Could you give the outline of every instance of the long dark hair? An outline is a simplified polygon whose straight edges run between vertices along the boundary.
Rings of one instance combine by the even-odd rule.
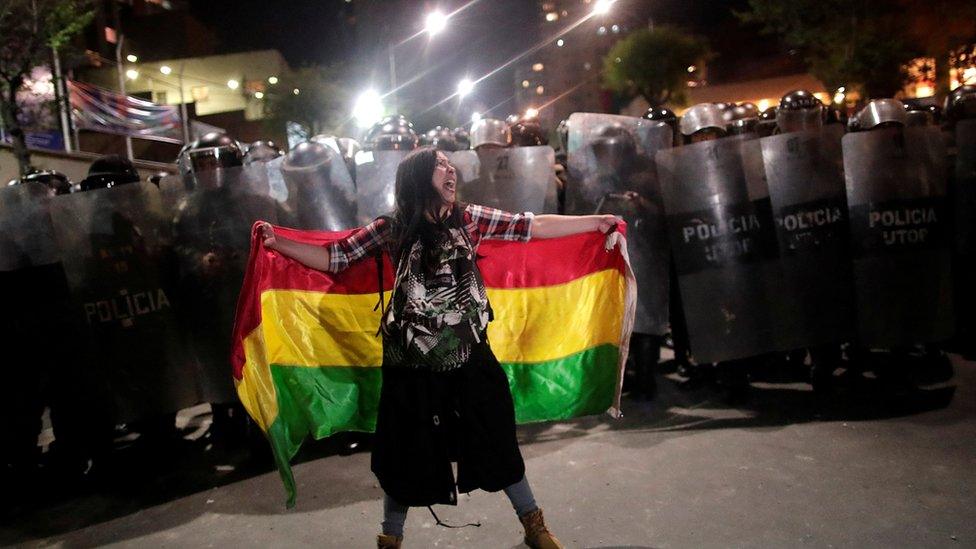
[[[395,209],[393,214],[394,240],[394,259],[398,265],[415,240],[421,240],[426,250],[432,250],[435,239],[441,232],[451,227],[461,227],[459,203],[455,203],[451,213],[444,220],[440,219],[439,213],[442,200],[439,194],[433,186],[432,181],[437,162],[437,150],[432,147],[423,147],[412,152],[401,161],[397,169],[395,187]],[[429,264],[433,257],[427,254],[425,258]],[[433,222],[427,218],[428,212]]]

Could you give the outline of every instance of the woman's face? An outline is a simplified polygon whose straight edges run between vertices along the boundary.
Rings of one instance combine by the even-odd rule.
[[[445,154],[441,151],[437,151],[437,163],[432,178],[432,185],[440,198],[443,206],[448,206],[453,205],[456,200],[456,188],[457,180],[455,168],[450,163]]]

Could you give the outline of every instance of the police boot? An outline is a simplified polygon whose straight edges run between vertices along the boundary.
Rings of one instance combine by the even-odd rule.
[[[524,541],[527,546],[533,549],[563,549],[562,545],[548,529],[545,523],[541,508],[518,517],[524,526],[525,532]]]
[[[400,549],[403,540],[403,536],[395,536],[384,534],[379,534],[377,537],[377,549]]]

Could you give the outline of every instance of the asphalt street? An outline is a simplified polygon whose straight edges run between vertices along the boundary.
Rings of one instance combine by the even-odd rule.
[[[714,390],[683,390],[663,379],[658,397],[651,401],[624,400],[624,419],[601,417],[519,427],[530,482],[551,528],[567,547],[976,547],[976,365],[953,357],[956,374],[951,382],[913,395],[891,396],[868,385],[818,397],[805,384],[754,384],[746,403],[729,407]],[[233,478],[174,496],[167,480],[146,481],[22,510],[0,528],[0,542],[31,547],[83,547],[109,545],[127,547],[373,547],[381,518],[381,492],[369,468],[368,451],[348,456],[309,457],[294,467],[299,496],[295,509],[285,509],[282,485],[275,471]],[[436,526],[427,508],[410,509],[404,547],[521,548],[521,528],[503,493],[462,495],[458,507],[435,507],[439,518],[453,525],[479,521],[482,526],[451,529]],[[179,465],[164,478],[182,478]]]

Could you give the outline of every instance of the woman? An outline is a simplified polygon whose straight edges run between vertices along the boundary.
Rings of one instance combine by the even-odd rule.
[[[516,439],[514,407],[506,377],[487,343],[486,329],[492,315],[476,260],[479,241],[489,238],[516,241],[564,236],[589,231],[611,232],[619,221],[613,215],[575,216],[516,214],[456,201],[457,173],[444,154],[429,147],[412,152],[398,166],[395,188],[396,205],[392,217],[381,217],[345,239],[324,247],[296,242],[274,234],[270,224],[260,226],[264,245],[315,269],[337,273],[352,262],[388,250],[396,268],[393,293],[380,321],[383,338],[383,379],[371,467],[385,493],[383,531],[378,537],[378,547],[400,547],[407,507],[457,503],[457,492],[504,490],[524,526],[526,544],[534,548],[557,548],[562,546],[548,530],[525,477],[525,467]],[[455,483],[451,462],[457,462],[458,477]]]

